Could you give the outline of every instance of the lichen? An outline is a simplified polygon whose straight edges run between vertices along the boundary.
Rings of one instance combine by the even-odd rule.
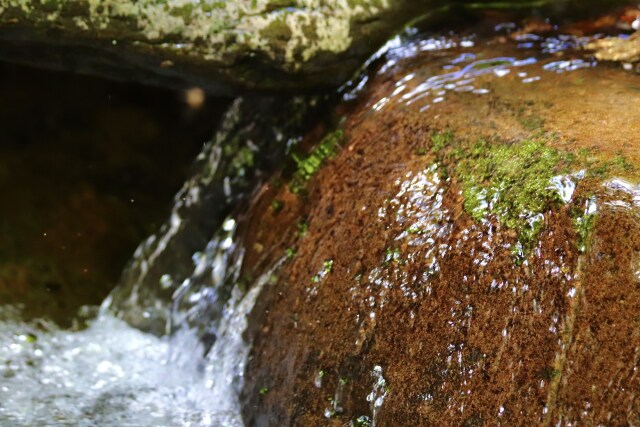
[[[71,17],[69,22],[78,30],[106,34],[113,29],[121,29],[122,22],[132,22],[135,33],[127,36],[130,42],[144,42],[214,61],[227,61],[231,52],[246,52],[261,53],[273,59],[284,59],[283,67],[296,70],[302,61],[307,61],[322,52],[340,53],[348,49],[352,42],[351,29],[353,22],[372,19],[390,7],[389,2],[377,0],[340,1],[330,2],[319,0],[293,0],[284,4],[277,0],[243,0],[225,1],[203,0],[82,0],[74,10],[83,12]],[[52,20],[57,25],[63,9],[69,7],[65,1],[50,0],[46,2],[46,15],[42,16],[43,8],[42,0],[0,0],[0,19],[11,19],[17,10],[31,21],[44,25],[46,20]]]

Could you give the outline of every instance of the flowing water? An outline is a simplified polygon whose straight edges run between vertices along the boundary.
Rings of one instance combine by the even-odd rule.
[[[44,320],[26,323],[20,320],[20,307],[0,306],[0,425],[23,426],[242,426],[240,394],[252,336],[251,314],[270,285],[282,261],[274,261],[248,283],[240,277],[245,251],[242,232],[246,220],[240,212],[216,208],[216,220],[198,229],[210,239],[180,249],[181,256],[163,256],[164,251],[182,243],[174,243],[193,215],[193,206],[200,204],[204,191],[218,191],[214,204],[245,203],[259,179],[238,191],[233,188],[233,179],[245,175],[252,166],[233,163],[236,173],[231,180],[228,170],[215,182],[223,154],[221,146],[226,140],[220,137],[217,144],[207,146],[201,156],[203,173],[180,193],[171,219],[158,236],[145,242],[137,253],[133,265],[135,271],[105,303],[86,328],[63,330]],[[454,55],[442,55],[440,72],[434,76],[412,73],[399,80],[391,96],[380,99],[371,109],[381,111],[390,103],[418,104],[422,110],[445,101],[449,92],[467,92],[480,96],[489,94],[490,79],[499,79],[510,73],[516,74],[523,85],[533,84],[547,73],[560,73],[596,66],[595,62],[578,59],[555,59],[550,57],[563,50],[583,45],[587,40],[573,37],[541,37],[523,34],[517,42],[518,56],[498,56],[487,58],[477,49]],[[398,214],[398,221],[425,229],[433,228],[447,212],[440,209],[441,178],[435,167],[415,176],[407,176],[399,196],[413,200],[412,209]],[[387,54],[381,74],[394,67],[398,61],[424,51],[443,52],[453,48],[471,49],[479,43],[472,37],[453,38],[443,37],[404,42],[397,38],[385,47]],[[371,403],[373,424],[387,394],[383,369],[376,365],[371,374],[375,384],[367,400]],[[563,198],[571,199],[576,177],[558,177],[554,183]],[[623,191],[634,195],[626,198],[636,201],[638,191],[620,180],[607,184],[610,191]],[[407,244],[425,246],[429,253],[439,250],[418,234],[406,233]],[[297,134],[272,130],[272,139],[284,148]],[[245,158],[263,154],[246,135],[243,143]],[[155,281],[144,281],[149,270],[156,276]],[[135,329],[131,324],[156,333],[152,334]],[[357,97],[357,89],[345,97]],[[444,228],[433,233],[448,233]],[[406,297],[416,298],[407,290]],[[241,198],[231,197],[242,192]]]
[[[215,281],[211,286],[197,285],[188,278],[176,293],[171,336],[160,337],[139,331],[110,314],[108,298],[99,314],[86,329],[79,331],[60,330],[54,324],[44,321],[25,323],[19,321],[19,308],[5,307],[0,310],[0,375],[3,379],[0,389],[0,424],[19,426],[50,425],[89,426],[242,426],[238,397],[249,347],[244,338],[250,313],[264,287],[268,285],[271,271],[259,277],[247,293],[238,287],[235,266],[243,259],[232,256],[238,247],[233,240],[235,220],[227,219],[220,232],[197,262],[194,277],[201,277],[208,268]],[[228,299],[218,303],[219,296],[229,293]],[[230,284],[231,288],[225,292],[224,286]]]

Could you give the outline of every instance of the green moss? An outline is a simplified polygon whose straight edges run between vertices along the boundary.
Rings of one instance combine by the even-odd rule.
[[[285,254],[287,259],[290,260],[294,258],[297,252],[295,248],[290,247],[286,249]]]
[[[243,147],[238,150],[236,154],[231,161],[230,169],[234,171],[236,175],[240,176],[244,176],[247,170],[251,169],[253,167],[255,160],[255,154],[250,147]],[[228,149],[229,151],[233,150],[233,146],[230,145],[224,149]]]
[[[296,235],[299,239],[303,237],[307,234],[308,230],[308,223],[305,221],[301,221],[297,223],[296,228]]]
[[[303,157],[295,153],[291,154],[297,168],[293,175],[289,184],[289,187],[292,192],[298,194],[305,192],[309,181],[321,167],[325,160],[333,156],[338,152],[344,137],[342,130],[338,130],[325,136],[318,146],[308,155]]]
[[[596,202],[595,198],[592,194],[584,204],[584,209],[580,209],[577,207],[572,211],[572,215],[575,229],[578,237],[577,246],[579,252],[584,253],[588,250],[588,243],[596,222],[596,211],[595,206]]]
[[[350,427],[370,427],[372,426],[372,422],[370,418],[370,417],[363,415],[358,417],[350,422]]]
[[[548,366],[541,371],[540,376],[544,379],[548,381],[549,381],[559,376],[561,373],[557,368],[550,366]]]
[[[382,264],[384,266],[386,266],[392,263],[396,263],[400,262],[401,258],[401,254],[399,249],[395,248],[387,248],[385,252],[385,255]]]
[[[585,253],[587,249],[589,238],[593,229],[595,222],[596,214],[589,214],[584,216],[576,218],[574,221],[574,225],[578,233],[578,241],[577,243],[578,249],[581,253]]]
[[[412,224],[411,226],[406,229],[406,232],[411,235],[419,235],[423,233],[425,231],[417,225],[416,224]]]
[[[519,123],[528,131],[538,131],[543,128],[545,123],[544,119],[539,116],[535,115],[523,115],[518,118]]]
[[[432,135],[431,139],[432,145],[432,149],[435,151],[441,151],[453,141],[454,135],[450,130],[445,132],[439,132]]]
[[[452,176],[460,186],[465,211],[478,221],[483,221],[489,218],[495,219],[503,226],[516,231],[518,238],[512,250],[517,260],[524,260],[535,245],[544,223],[544,214],[563,203],[561,196],[552,181],[554,177],[580,171],[580,176],[592,184],[615,176],[637,178],[638,171],[621,153],[611,158],[604,158],[594,150],[581,149],[574,153],[557,150],[548,146],[548,142],[557,138],[550,134],[541,134],[537,137],[512,143],[482,140],[472,143],[457,139],[452,132],[436,132],[431,137],[432,149],[445,174]],[[588,200],[586,206],[572,210],[574,225],[578,237],[577,246],[582,253],[586,250],[589,237],[595,221],[595,209],[590,209]],[[413,234],[421,231],[409,228],[407,232]]]
[[[622,153],[617,153],[614,157],[607,159],[603,159],[596,155],[591,151],[585,148],[581,148],[576,154],[569,153],[568,155],[574,159],[574,163],[584,169],[587,177],[592,178],[603,179],[616,176],[623,176],[631,178],[638,178],[638,169],[626,159]]]
[[[323,268],[315,275],[311,278],[313,283],[318,283],[324,279],[328,274],[332,272],[333,268],[333,260],[326,260],[323,264]]]
[[[535,242],[542,225],[542,214],[557,205],[561,200],[556,190],[550,186],[550,179],[563,172],[563,160],[558,151],[547,147],[541,141],[527,140],[513,144],[491,143],[481,139],[466,151],[458,150],[455,174],[461,184],[465,210],[479,221],[490,215],[495,216],[506,227],[517,230],[519,246],[514,249],[520,255],[525,255]]]

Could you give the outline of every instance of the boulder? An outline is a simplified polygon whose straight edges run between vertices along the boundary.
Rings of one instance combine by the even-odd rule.
[[[329,425],[344,426],[447,425],[634,425],[640,423],[639,389],[640,307],[640,206],[638,129],[636,119],[640,82],[635,74],[596,65],[590,58],[570,48],[577,38],[528,35],[512,41],[499,37],[482,46],[446,37],[410,40],[392,50],[355,104],[343,106],[335,112],[344,119],[304,158],[297,158],[288,186],[262,192],[250,216],[253,232],[247,235],[245,269],[266,256],[284,261],[255,312],[255,341],[245,377],[244,406],[246,425]]]

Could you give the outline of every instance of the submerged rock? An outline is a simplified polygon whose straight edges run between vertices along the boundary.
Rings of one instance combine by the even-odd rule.
[[[638,261],[640,254],[640,197],[637,135],[636,106],[640,104],[638,76],[601,67],[576,49],[589,40],[518,33],[509,41],[501,36],[478,48],[478,40],[439,37],[398,43],[349,112],[337,132],[329,134],[343,149],[312,151],[309,162],[295,160],[308,174],[301,191],[299,179],[278,190],[264,191],[250,214],[255,228],[246,238],[245,270],[266,250],[286,260],[254,314],[256,336],[245,378],[244,407],[246,425],[455,425],[576,424],[640,424],[639,388],[640,304]],[[325,137],[318,147],[336,146]]]
[[[0,59],[97,74],[117,79],[134,80],[174,87],[200,86],[211,92],[228,94],[240,90],[303,90],[321,87],[335,87],[349,78],[365,59],[409,22],[430,17],[460,3],[434,0],[375,0],[341,1],[308,0],[282,1],[276,0],[190,1],[178,0],[76,0],[70,1],[0,0]],[[582,8],[611,2],[596,0],[576,2],[543,0],[532,5],[560,9],[572,4]],[[530,6],[526,0],[513,0],[491,6],[504,8]],[[471,9],[483,8],[483,2],[469,4]]]
[[[640,33],[636,33],[628,38],[610,37],[604,39],[596,40],[588,45],[587,48],[595,51],[595,57],[601,60],[627,62],[631,63],[640,61]]]

